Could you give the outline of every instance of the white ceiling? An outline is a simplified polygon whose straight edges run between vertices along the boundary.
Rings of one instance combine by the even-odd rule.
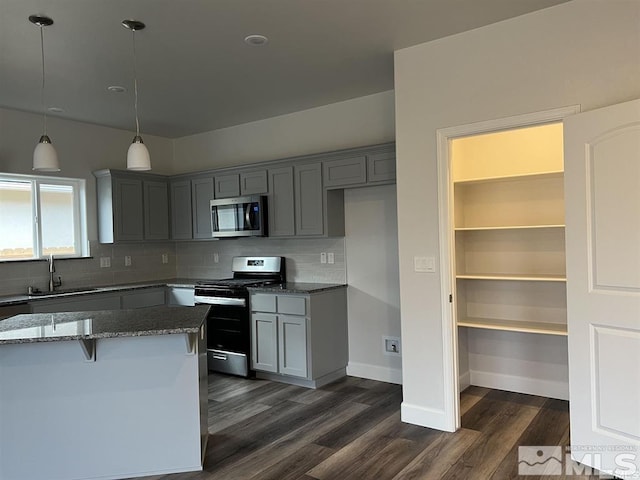
[[[119,24],[126,17],[144,21],[148,27],[136,34],[140,96],[141,132],[173,138],[261,119],[393,89],[393,51],[561,3],[567,0],[87,0],[0,0],[0,106],[32,112],[40,112],[40,41],[38,29],[27,20],[30,14],[45,14],[56,22],[44,30],[47,80],[47,105],[64,108],[59,117],[133,130],[132,53],[131,33]],[[250,47],[243,42],[245,35],[265,34],[270,42],[262,48]],[[107,92],[107,85],[125,85],[129,91],[119,94]]]

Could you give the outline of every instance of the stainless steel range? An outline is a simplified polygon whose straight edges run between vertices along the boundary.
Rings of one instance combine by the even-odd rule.
[[[200,282],[195,289],[195,304],[211,304],[207,319],[207,353],[209,370],[238,375],[246,377],[250,375],[249,358],[251,344],[249,294],[247,287],[286,283],[285,257],[234,257],[232,261],[233,278]]]

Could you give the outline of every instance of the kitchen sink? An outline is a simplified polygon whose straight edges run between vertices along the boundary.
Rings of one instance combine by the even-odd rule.
[[[67,294],[74,293],[78,293],[96,291],[98,288],[91,288],[81,287],[79,288],[60,289],[52,291],[43,291],[33,292],[29,294],[29,297],[34,297],[51,296]]]

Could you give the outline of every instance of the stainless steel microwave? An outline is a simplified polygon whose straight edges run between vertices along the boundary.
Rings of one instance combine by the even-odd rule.
[[[213,237],[265,236],[267,235],[266,214],[266,196],[245,196],[239,197],[211,200],[210,204],[212,219],[212,229]]]

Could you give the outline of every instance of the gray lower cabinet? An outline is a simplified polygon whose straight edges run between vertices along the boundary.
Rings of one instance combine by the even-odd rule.
[[[142,308],[165,305],[166,303],[166,288],[153,288],[151,289],[137,289],[121,293],[121,309],[131,309]]]
[[[214,181],[213,177],[205,177],[191,180],[192,190],[192,215],[193,237],[195,239],[213,238],[210,202],[214,197]]]
[[[159,287],[157,288],[149,288],[124,291],[100,293],[92,293],[40,300],[30,302],[31,310],[32,313],[47,313],[64,312],[87,311],[131,309],[165,305],[165,287]]]
[[[294,187],[293,174],[293,166],[288,166],[268,170],[269,180],[268,215],[268,231],[270,237],[295,236],[295,230]]]
[[[297,236],[318,235],[322,235],[324,231],[322,171],[322,166],[321,163],[294,165],[295,183],[295,232]]]
[[[174,306],[195,306],[194,291],[194,287],[170,287],[167,292],[167,304]]]
[[[306,294],[251,293],[251,363],[258,376],[315,388],[345,376],[348,356],[346,287]]]
[[[69,297],[48,299],[31,302],[31,309],[32,313],[48,313],[63,312],[86,311],[109,310],[119,310],[121,307],[121,298],[120,293],[106,293],[102,294],[98,293],[87,294]]]
[[[236,197],[240,195],[240,174],[227,174],[227,175],[214,176],[214,194],[216,199],[221,198],[225,198]]]
[[[191,180],[180,180],[170,182],[171,226],[171,238],[177,240],[193,239],[192,220]]]

